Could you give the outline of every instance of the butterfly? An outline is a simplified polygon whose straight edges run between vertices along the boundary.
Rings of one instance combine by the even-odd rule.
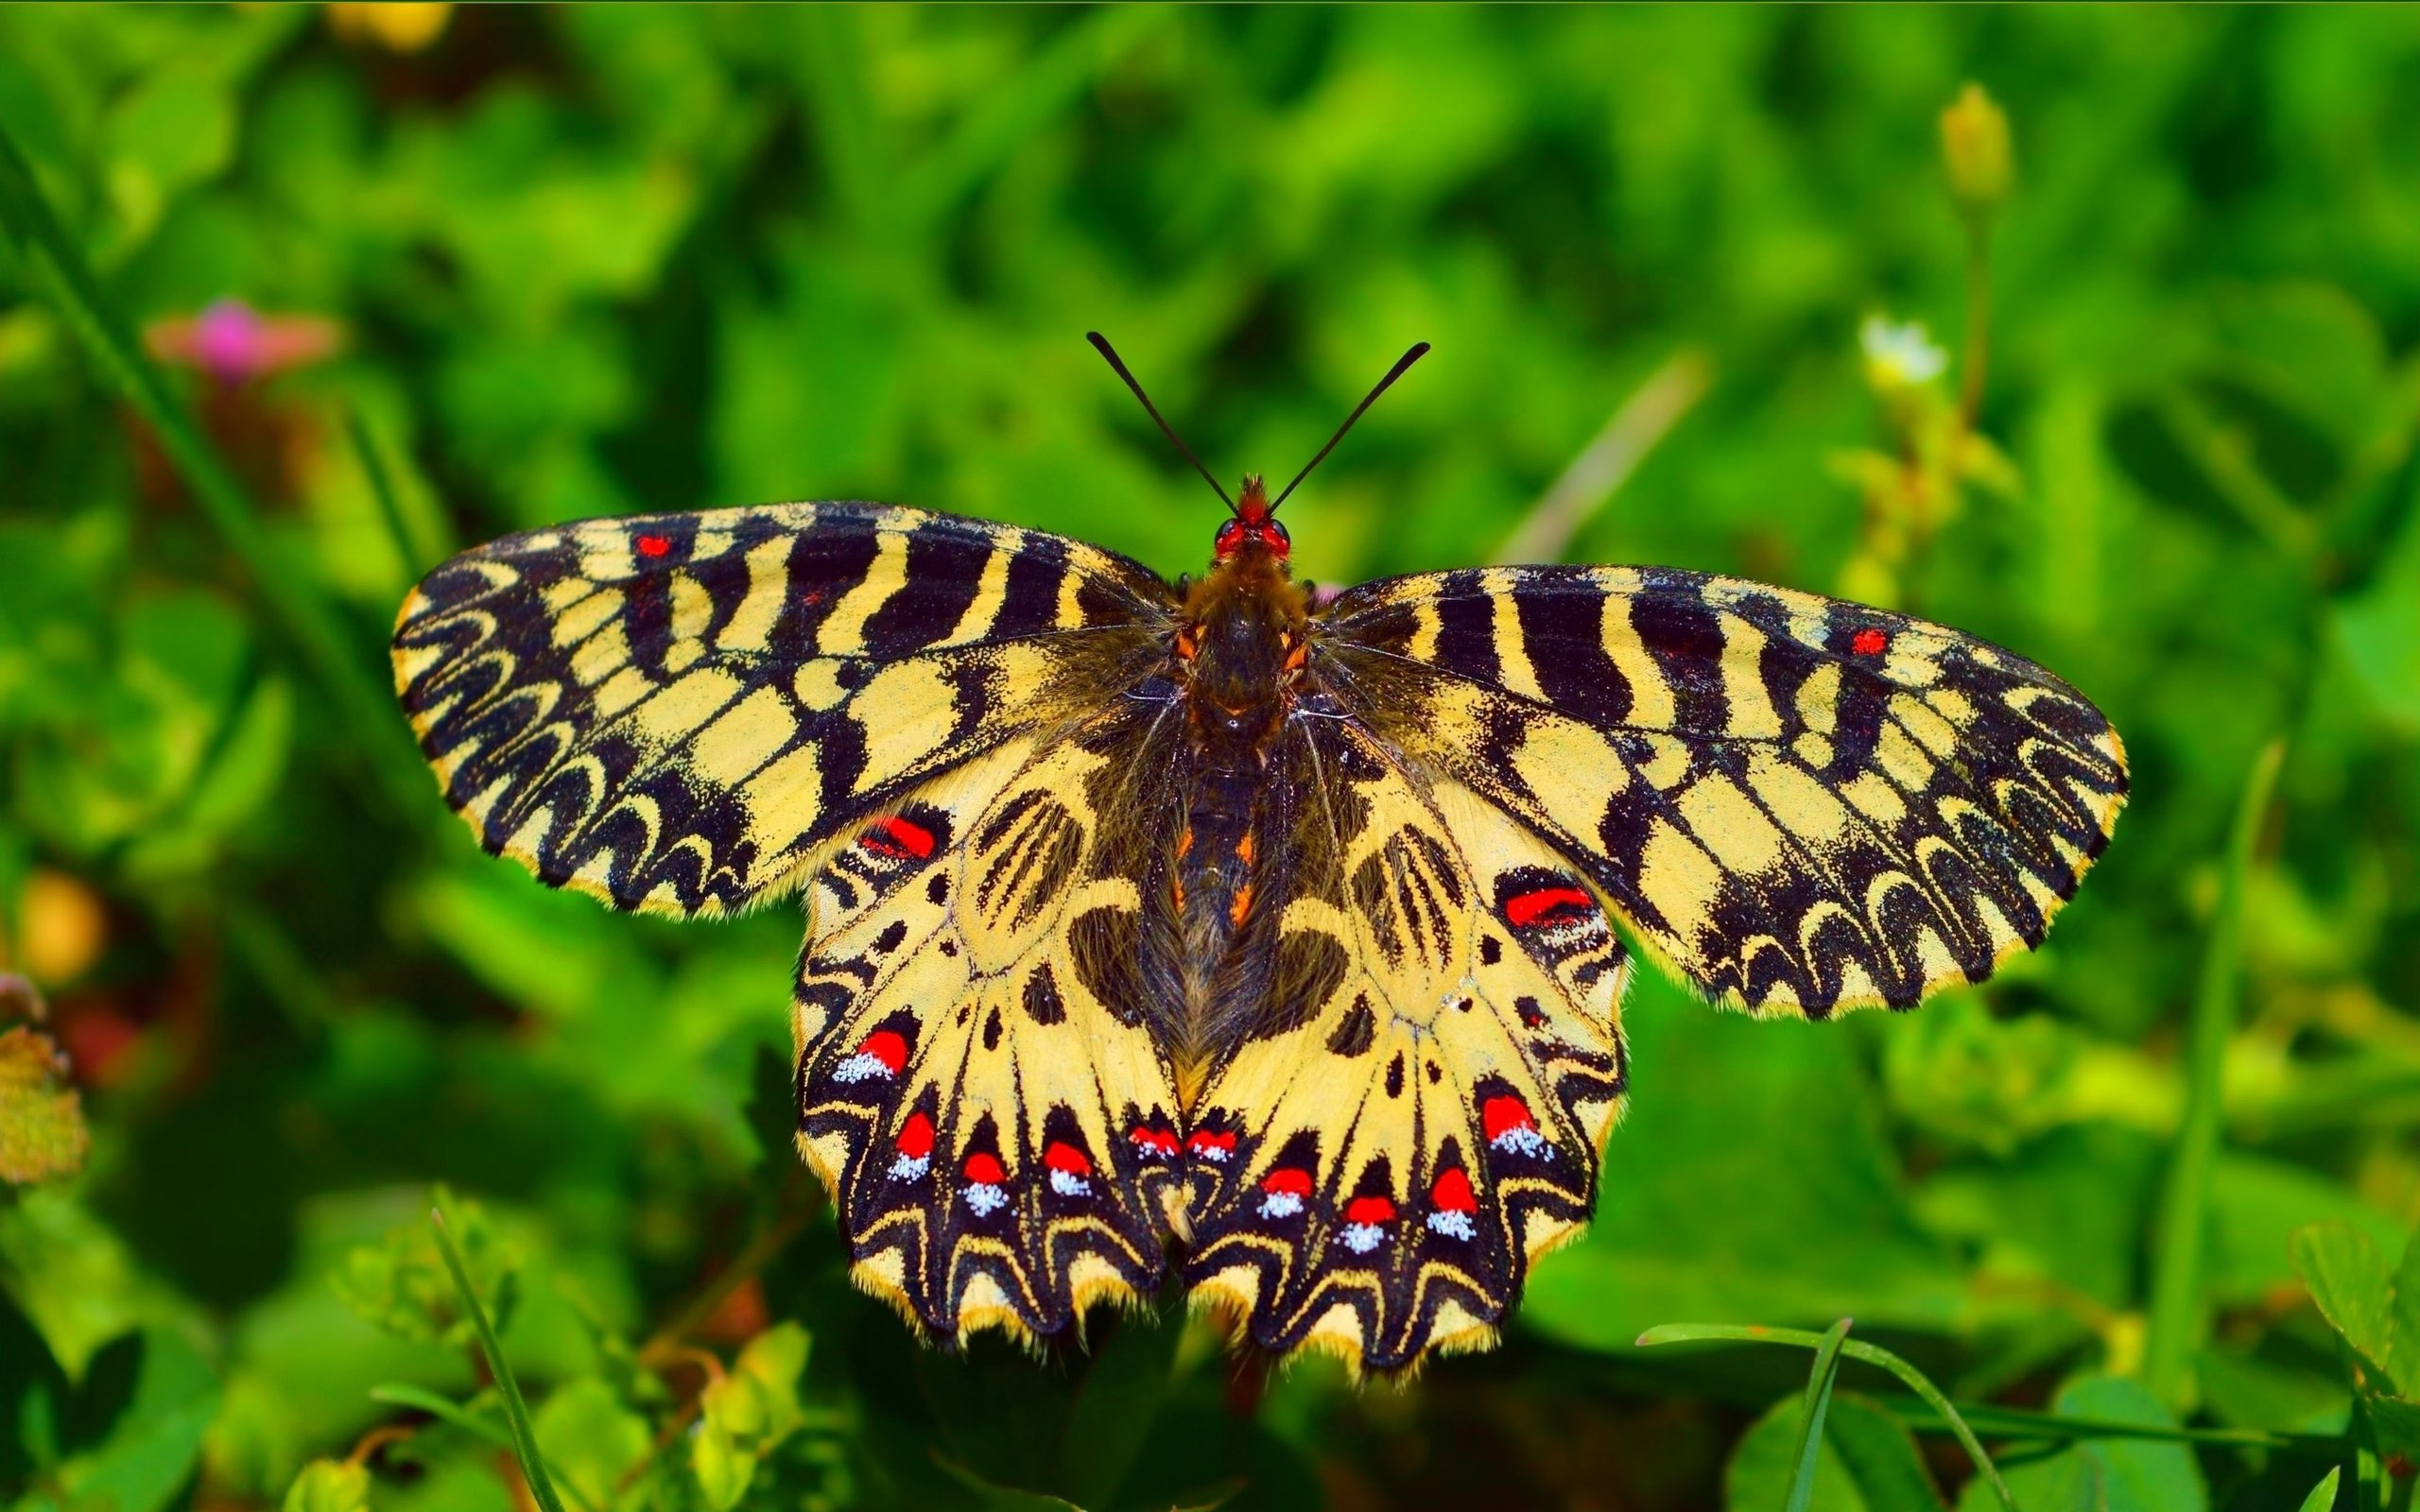
[[[937,1343],[995,1328],[1032,1342],[1070,1334],[1097,1304],[1146,1305],[1171,1274],[1260,1349],[1329,1351],[1380,1374],[1495,1342],[1534,1262],[1584,1226],[1631,1074],[1618,1017],[1634,944],[1707,998],[1771,1016],[1909,1006],[2035,945],[2105,845],[2128,787],[2121,742],[2093,703],[2032,662],[1935,623],[1737,578],[1653,567],[1504,566],[1410,575],[1316,597],[1294,576],[1278,506],[1253,476],[1230,499],[1098,336],[1093,342],[1229,507],[1204,575],[1172,583],[1127,557],[1044,532],[873,503],[803,503],[573,523],[508,536],[438,566],[404,603],[391,645],[399,696],[445,797],[489,851],[622,910],[716,917],[804,893],[807,936],[792,980],[800,1149],[831,1194],[859,1282]],[[1408,352],[1310,466],[1427,347]]]

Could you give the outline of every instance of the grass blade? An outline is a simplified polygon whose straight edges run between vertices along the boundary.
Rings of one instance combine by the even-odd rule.
[[[1903,1382],[1946,1422],[2006,1512],[2022,1512],[1972,1430],[1945,1394],[1909,1362],[1882,1348],[1843,1338],[1838,1346],[1843,1354],[1888,1370]],[[1647,1330],[1635,1342],[1641,1347],[1687,1342],[1733,1342],[1773,1343],[1821,1349],[1828,1336],[1806,1331],[1751,1325],[1670,1324]]]
[[[2335,1503],[2341,1474],[2341,1468],[2331,1468],[2325,1476],[2311,1491],[2301,1505],[2300,1512],[2329,1512]]]
[[[2187,1045],[2186,1106],[2161,1201],[2158,1253],[2155,1258],[2146,1334],[2143,1380],[2155,1398],[2183,1416],[2189,1362],[2206,1333],[2203,1271],[2211,1174],[2216,1161],[2222,1114],[2221,1083],[2225,1049],[2238,1019],[2240,993],[2241,919],[2246,883],[2262,817],[2269,807],[2283,752],[2282,743],[2272,742],[2255,759],[2235,815],[2209,939],[2194,1001]]]
[[[1974,1431],[1998,1439],[2037,1443],[2063,1443],[2105,1439],[2187,1443],[2279,1452],[2301,1456],[2342,1458],[2350,1443],[2344,1435],[2294,1434],[2256,1429],[2165,1426],[1970,1402],[1960,1413]],[[1952,1433],[1949,1425],[1918,1398],[1879,1396],[1873,1399],[1919,1434]]]
[[[387,1405],[423,1412],[499,1448],[514,1449],[513,1435],[446,1398],[406,1383],[390,1383],[372,1387],[368,1393],[372,1400]]]
[[[1841,1351],[1852,1320],[1843,1317],[1835,1323],[1821,1338],[1806,1390],[1796,1447],[1793,1454],[1791,1478],[1784,1504],[1785,1512],[1806,1512],[1811,1500],[1824,1430]]]
[[[416,578],[453,553],[424,511],[407,511],[392,472],[365,417],[356,408],[347,413],[348,433],[384,522],[403,561],[407,581]]]
[[[440,1248],[459,1295],[475,1326],[480,1345],[502,1399],[516,1457],[541,1512],[564,1512],[540,1454],[531,1418],[487,1314],[473,1287],[441,1211],[432,1207],[431,1217]]]
[[[1499,564],[1560,562],[1580,530],[1604,507],[1651,452],[1677,426],[1711,387],[1715,369],[1703,351],[1687,347],[1673,353],[1625,399],[1592,439],[1556,479],[1494,557]]]
[[[210,525],[243,564],[261,596],[374,756],[378,777],[393,796],[417,807],[427,798],[428,780],[400,738],[404,726],[366,658],[356,657],[340,621],[309,575],[286,567],[251,500],[145,353],[44,198],[30,164],[5,128],[0,128],[0,229],[13,241],[34,277],[106,377],[151,431]]]

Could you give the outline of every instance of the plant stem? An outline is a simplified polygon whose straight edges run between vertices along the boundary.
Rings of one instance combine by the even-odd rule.
[[[805,1213],[793,1207],[759,1228],[737,1256],[636,1351],[640,1365],[658,1370],[685,1354],[687,1337],[705,1322],[740,1285],[762,1270],[796,1235],[804,1222]]]
[[[431,1208],[431,1218],[441,1251],[465,1308],[475,1322],[478,1342],[501,1396],[511,1435],[513,1452],[531,1493],[543,1512],[564,1512],[539,1452],[530,1415],[485,1309],[475,1291],[441,1209]]]
[[[1943,1418],[1961,1443],[2006,1512],[2022,1512],[1974,1433],[1946,1396],[1913,1366],[1888,1349],[1844,1337],[1839,1345],[1841,1353],[1886,1369],[1902,1381]],[[1806,1331],[1760,1326],[1670,1324],[1649,1329],[1635,1342],[1641,1347],[1687,1342],[1735,1342],[1773,1343],[1821,1349],[1828,1336]]]
[[[1978,421],[1989,360],[1992,307],[1990,282],[1988,216],[1972,212],[1963,217],[1966,231],[1965,280],[1967,300],[1964,351],[1962,364],[1960,415],[1962,432],[1972,433]]]
[[[2235,815],[2188,1031],[2185,1109],[2163,1194],[2143,1366],[2143,1381],[2154,1396],[2181,1417],[2188,1404],[2188,1364],[2207,1331],[2203,1279],[2209,1190],[2221,1133],[2224,1055],[2239,1012],[2242,901],[2262,818],[2268,808],[2283,753],[2282,742],[2271,742],[2256,756]]]

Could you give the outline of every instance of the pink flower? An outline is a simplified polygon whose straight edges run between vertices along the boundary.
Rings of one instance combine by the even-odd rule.
[[[305,315],[267,316],[236,299],[216,301],[194,317],[172,317],[152,322],[146,330],[146,346],[155,357],[197,369],[231,387],[277,372],[323,361],[342,345],[342,329],[335,320]]]

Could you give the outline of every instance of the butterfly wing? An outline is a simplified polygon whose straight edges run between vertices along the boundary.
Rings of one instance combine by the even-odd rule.
[[[448,799],[490,851],[516,859],[551,885],[577,888],[619,907],[690,916],[736,909],[796,885],[808,855],[894,796],[1019,734],[1073,716],[1092,691],[1115,684],[1122,659],[1150,647],[1168,589],[1139,564],[1073,541],[956,517],[861,504],[801,504],[571,524],[512,535],[457,557],[431,573],[404,604],[391,646],[399,695]]]
[[[1659,569],[1540,567],[1464,571],[1375,581],[1340,594],[1321,626],[1321,676],[1351,715],[1417,765],[1458,782],[1518,819],[1581,869],[1652,948],[1703,992],[1754,1008],[1819,1017],[1859,1005],[1909,1006],[1947,983],[1980,981],[2009,954],[2034,946],[2106,843],[2128,787],[2123,749],[2104,716],[2074,689],[2023,658],[1936,624],[1737,579]]]
[[[1173,811],[1129,800],[1141,779],[1169,760],[1164,702],[1109,710],[1063,739],[1011,738],[879,816],[811,884],[813,923],[796,988],[803,1150],[835,1194],[861,1286],[890,1301],[918,1328],[949,1339],[993,1325],[1028,1337],[1061,1333],[1099,1298],[1133,1302],[1157,1291],[1178,1150],[1178,1097],[1146,1017],[1137,938],[1144,901],[1137,881],[1172,837]]]
[[[1599,1148],[1618,1111],[1626,1074],[1616,1012],[1628,963],[1585,880],[1533,834],[1459,782],[1423,782],[1364,731],[1313,702],[1287,729],[1277,781],[1290,843],[1265,866],[1263,889],[1276,910],[1276,988],[1255,1026],[1209,1076],[1192,1123],[1194,1251],[1186,1271],[1197,1302],[1226,1312],[1265,1349],[1324,1349],[1374,1371],[1408,1367],[1431,1349],[1485,1348],[1518,1296],[1530,1260],[1571,1236],[1594,1206]]]

